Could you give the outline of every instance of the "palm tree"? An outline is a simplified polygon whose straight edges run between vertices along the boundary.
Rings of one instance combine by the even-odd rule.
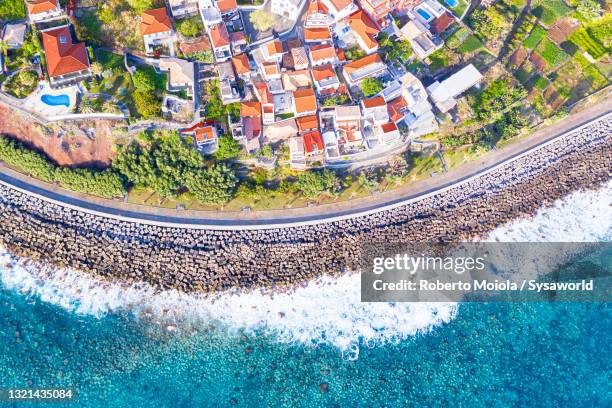
[[[84,114],[89,114],[94,112],[94,107],[92,101],[89,99],[84,99],[82,100],[81,100],[79,108],[80,108],[80,112]]]
[[[102,64],[96,61],[91,64],[91,69],[92,73],[94,76],[98,76],[102,74],[103,70],[104,70]]]
[[[109,113],[115,113],[117,110],[117,106],[111,101],[105,101],[102,107],[104,112]]]
[[[8,55],[8,45],[6,41],[2,40],[0,40],[0,50],[1,48],[5,61]]]

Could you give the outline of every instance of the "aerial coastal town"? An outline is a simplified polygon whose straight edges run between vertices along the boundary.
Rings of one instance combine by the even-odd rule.
[[[551,1],[381,0],[77,0],[7,0],[0,8],[2,26],[1,83],[0,103],[43,129],[47,137],[106,137],[119,146],[170,132],[194,147],[201,156],[244,166],[257,177],[283,167],[286,173],[326,169],[360,171],[359,185],[369,190],[419,177],[432,177],[530,131],[537,126],[562,117],[588,100],[605,94],[611,73],[609,51],[611,46],[609,5],[592,0]],[[109,163],[117,148],[91,148],[108,156],[100,159],[93,151],[90,162]],[[318,193],[334,193],[336,182],[318,187]],[[1,123],[0,133],[25,125]],[[76,141],[63,148],[77,150],[86,142]],[[387,177],[369,169],[388,166]],[[141,185],[126,171],[119,171],[134,185]],[[151,188],[159,193],[180,190],[180,186],[168,189]],[[117,166],[130,167],[120,156]],[[228,178],[226,186],[233,188],[236,184]],[[314,199],[317,190],[304,195]],[[38,146],[37,141],[20,140]]]

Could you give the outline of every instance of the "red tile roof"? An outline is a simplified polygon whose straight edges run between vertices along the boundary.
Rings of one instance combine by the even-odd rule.
[[[336,52],[334,46],[328,43],[324,44],[320,44],[314,45],[310,47],[310,55],[312,60],[316,62],[317,61],[327,60],[336,56]]]
[[[261,116],[261,103],[259,102],[254,101],[252,102],[242,102],[241,105],[240,113],[242,117],[256,117]]]
[[[226,27],[224,23],[220,23],[211,27],[209,32],[210,34],[211,42],[214,48],[218,48],[230,45],[229,35]]]
[[[340,11],[344,9],[354,2],[351,0],[329,0],[336,9],[336,11]]]
[[[196,142],[203,142],[213,140],[215,137],[215,129],[211,126],[208,126],[197,129],[196,128],[195,135]]]
[[[36,0],[31,2],[26,2],[27,7],[30,14],[35,14],[47,12],[56,9],[58,5],[56,0]]]
[[[364,99],[362,99],[362,102],[365,108],[370,108],[384,106],[386,105],[385,101],[383,97],[377,96],[379,97],[375,97]]]
[[[304,28],[304,37],[306,41],[324,41],[332,38],[329,29],[326,27],[316,27],[314,28]]]
[[[374,52],[374,54],[369,55],[356,60],[350,62],[344,65],[344,70],[349,73],[356,71],[370,65],[375,64],[382,64],[382,60],[378,54]]]
[[[216,1],[217,7],[221,13],[224,13],[232,11],[237,9],[238,8],[237,1],[235,0],[218,0]]]
[[[259,137],[261,134],[262,123],[260,117],[243,117],[243,128],[244,134],[248,140],[252,140]]]
[[[312,74],[314,78],[317,82],[333,77],[337,77],[336,73],[331,64],[326,64],[328,65],[323,65],[312,69]]]
[[[445,31],[454,21],[454,19],[448,12],[444,12],[444,13],[430,23],[430,31],[435,34],[438,35]]]
[[[232,57],[232,63],[234,67],[235,72],[239,75],[242,74],[249,73],[250,71],[249,63],[247,55],[244,53],[236,56]]]
[[[391,119],[395,122],[397,122],[404,118],[404,111],[407,107],[407,103],[405,99],[401,96],[393,100],[388,103],[387,106],[388,113]]]
[[[321,14],[328,14],[329,11],[327,7],[319,0],[314,0],[310,2],[306,15],[312,15],[320,13]]]
[[[274,56],[278,54],[282,54],[283,52],[283,48],[282,43],[281,41],[276,39],[266,44],[266,49],[269,56]]]
[[[388,123],[382,124],[381,127],[384,133],[389,133],[398,130],[398,129],[395,123],[394,122],[390,122]]]
[[[141,25],[141,29],[142,35],[147,35],[170,31],[172,30],[172,23],[167,13],[166,8],[160,8],[156,9],[148,10],[142,12],[141,16],[142,20]]]
[[[347,21],[352,30],[358,35],[369,48],[374,48],[378,46],[378,43],[375,38],[380,30],[376,25],[367,15],[362,9],[347,18]]]
[[[243,31],[238,31],[230,33],[230,39],[232,43],[238,43],[243,41],[245,42],[247,41],[247,37],[245,32]]]
[[[271,94],[266,83],[264,82],[259,82],[254,85],[256,89],[261,103],[265,104],[269,104],[273,103],[273,99]]]
[[[305,116],[297,118],[297,123],[299,131],[302,132],[313,129],[317,129],[319,126],[318,118],[317,115],[308,115],[310,116]]]
[[[316,129],[316,131],[309,132],[303,135],[305,151],[307,153],[312,153],[316,151],[323,152],[324,146],[320,131]]]
[[[68,25],[47,31],[42,32],[42,38],[49,77],[54,77],[89,69],[89,61],[84,43],[73,43],[71,33]]]
[[[317,104],[315,94],[313,88],[306,88],[302,89],[299,89],[293,92],[294,99],[295,103],[296,113],[301,113],[313,111],[317,111]]]

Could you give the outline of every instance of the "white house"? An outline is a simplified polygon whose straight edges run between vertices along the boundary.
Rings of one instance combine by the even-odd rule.
[[[329,27],[331,21],[328,15],[328,10],[323,4],[321,0],[309,0],[308,10],[307,8],[306,15],[304,25],[306,27]]]
[[[441,82],[436,81],[427,88],[430,97],[440,111],[446,113],[457,105],[455,98],[482,80],[483,76],[471,63],[446,79]]]
[[[270,11],[275,14],[279,15],[291,20],[295,21],[298,19],[301,10],[304,5],[306,0],[271,0]]]
[[[335,64],[337,60],[337,56],[336,51],[334,47],[331,43],[326,43],[322,44],[311,45],[309,48],[309,56],[310,62],[313,67],[330,64]]]
[[[379,55],[375,53],[350,62],[343,66],[343,75],[349,86],[355,86],[361,83],[365,78],[376,77],[380,75],[387,69],[386,65],[382,60]]]
[[[354,4],[352,0],[321,0],[323,5],[328,9],[328,15],[332,22],[336,22],[347,17],[351,14],[359,10],[356,4]]]
[[[8,49],[20,49],[24,42],[25,37],[25,33],[27,28],[26,24],[6,24],[3,30],[2,39],[5,43]]]
[[[409,42],[416,56],[420,59],[424,59],[442,47],[444,43],[439,37],[433,35],[425,25],[418,20],[410,20],[400,29],[400,36]]]
[[[199,0],[168,0],[168,4],[170,8],[171,13],[174,18],[192,15],[198,13],[199,9]]]
[[[220,23],[209,27],[208,32],[214,55],[217,62],[221,62],[229,60],[232,56],[231,51],[231,45],[228,31],[224,23]]]
[[[361,10],[349,16],[346,20],[346,22],[352,31],[359,47],[367,54],[371,54],[377,51],[379,47],[379,45],[375,37],[377,36],[380,30],[376,25],[364,11]]]
[[[141,34],[142,32],[146,52],[149,54],[153,52],[155,47],[160,46],[166,46],[171,54],[169,55],[174,55],[174,44],[176,40],[176,37],[172,27],[172,23],[165,8],[159,8],[142,12],[141,17]]]
[[[195,92],[195,67],[193,62],[191,62],[177,58],[163,58],[159,60],[159,68],[161,71],[168,72],[167,91],[174,92],[185,90],[190,97],[193,97]]]
[[[30,2],[26,2],[29,18],[32,23],[36,23],[51,20],[62,16],[63,12],[60,5],[58,0],[35,0]]]
[[[377,96],[375,97],[362,99],[360,103],[362,110],[364,119],[369,120],[376,125],[380,125],[389,121],[389,117],[387,108],[387,104],[383,97]]]
[[[325,92],[331,92],[331,90],[336,90],[339,88],[340,84],[338,77],[332,65],[324,65],[312,69],[312,74],[317,92],[319,95]]]

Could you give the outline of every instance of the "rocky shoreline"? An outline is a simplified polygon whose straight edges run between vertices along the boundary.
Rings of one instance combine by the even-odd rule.
[[[123,221],[88,214],[49,203],[0,185],[0,244],[16,255],[81,270],[104,279],[119,280],[129,283],[145,281],[161,289],[173,288],[183,291],[212,291],[260,286],[273,287],[294,285],[324,273],[335,274],[360,267],[364,245],[372,243],[433,242],[457,241],[482,235],[502,224],[516,218],[533,215],[537,209],[578,189],[593,189],[610,179],[612,158],[612,121],[608,117],[473,181],[404,206],[370,215],[331,223],[280,229],[229,231],[162,227]]]

